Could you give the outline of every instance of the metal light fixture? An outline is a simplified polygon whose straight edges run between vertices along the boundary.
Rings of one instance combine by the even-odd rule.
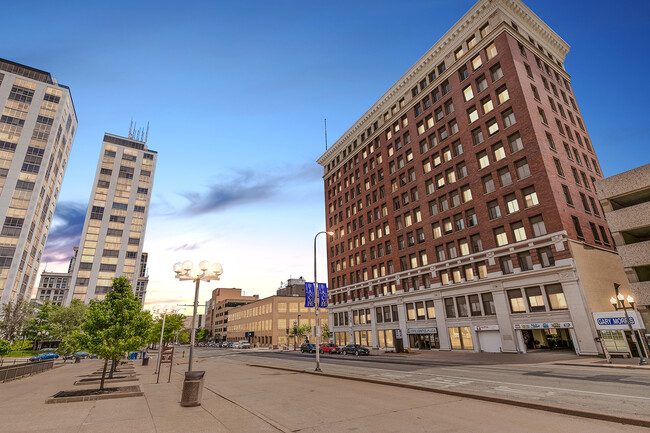
[[[639,344],[638,337],[633,328],[631,322],[630,318],[627,311],[628,308],[634,310],[634,298],[630,295],[627,296],[627,298],[621,293],[619,291],[620,284],[614,283],[616,298],[612,297],[610,301],[616,310],[623,308],[626,320],[632,339],[634,342],[640,359],[639,361],[639,365],[647,365],[647,361],[644,357],[644,352],[642,352],[642,349]],[[629,305],[629,308],[626,304],[626,300]]]
[[[191,260],[184,260],[186,261],[174,264],[173,269],[176,278],[181,281],[195,281],[195,294],[193,307],[193,313],[191,329],[191,345],[190,349],[188,371],[192,371],[193,356],[195,340],[195,326],[198,303],[199,287],[200,281],[204,281],[208,282],[212,280],[218,280],[223,273],[223,267],[218,263],[211,264],[208,260],[202,260],[199,264],[197,269]]]
[[[321,333],[319,317],[319,295],[318,291],[317,268],[317,254],[316,245],[317,237],[321,234],[326,234],[330,236],[334,236],[334,232],[328,231],[321,231],[316,234],[314,238],[314,272],[315,308],[316,336],[316,366],[315,371],[322,371],[320,367],[320,337]]]

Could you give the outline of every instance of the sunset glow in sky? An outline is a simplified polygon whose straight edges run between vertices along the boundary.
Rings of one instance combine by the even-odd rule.
[[[246,2],[7,2],[0,17],[3,43],[1,57],[47,71],[71,89],[79,124],[41,267],[64,272],[74,247],[78,244],[104,132],[126,136],[132,118],[140,127],[150,123],[148,146],[159,154],[144,248],[149,253],[150,281],[146,304],[192,302],[193,284],[175,281],[171,265],[184,259],[218,261],[225,268],[221,281],[202,284],[201,302],[217,287],[241,287],[249,295],[269,296],[289,277],[313,278],[313,237],[325,227],[322,169],[315,161],[325,150],[323,120],[326,116],[330,145],[342,134],[475,3],[467,0],[412,1]],[[566,65],[578,103],[606,177],[650,162],[646,118],[649,87],[636,84],[649,67],[645,53],[650,34],[646,19],[650,11],[649,2],[570,1],[533,0],[524,2],[571,46]],[[319,281],[326,281],[325,249],[323,236],[319,237]],[[29,7],[29,26],[21,18]]]

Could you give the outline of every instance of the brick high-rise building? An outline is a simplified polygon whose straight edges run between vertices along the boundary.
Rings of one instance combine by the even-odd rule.
[[[66,301],[68,305],[73,298],[88,302],[92,299],[103,299],[111,287],[113,278],[123,276],[130,278],[134,292],[144,301],[144,287],[137,282],[147,280],[145,270],[144,277],[140,277],[143,264],[141,258],[156,163],[157,153],[147,148],[146,142],[132,137],[126,138],[106,133],[104,137],[99,160],[77,255],[72,272],[71,286]]]
[[[26,299],[30,297],[47,237],[77,125],[76,114],[68,87],[60,84],[47,72],[5,60],[0,58],[0,106],[3,110],[0,119],[0,220],[2,227],[0,234],[0,303]]]
[[[480,0],[377,101],[318,161],[324,168],[327,229],[336,233],[328,242],[330,325],[337,343],[354,342],[382,348],[431,348],[523,353],[531,349],[570,348],[581,354],[599,353],[592,312],[609,310],[612,283],[626,279],[594,190],[594,182],[603,176],[563,63],[570,46],[519,0]]]

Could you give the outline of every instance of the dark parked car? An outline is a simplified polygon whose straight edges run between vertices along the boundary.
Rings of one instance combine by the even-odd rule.
[[[356,344],[350,344],[341,348],[341,353],[346,355],[349,354],[353,354],[357,356],[362,355],[369,355],[370,351],[366,348],[360,345]]]
[[[333,343],[322,343],[320,347],[320,352],[321,354],[325,353],[329,353],[336,354],[340,353],[340,347]]]
[[[300,348],[300,351],[303,353],[307,352],[308,353],[316,353],[316,348],[315,344],[309,343],[303,343]]]
[[[56,359],[59,358],[59,355],[55,353],[51,352],[46,352],[48,353],[44,353],[37,356],[30,357],[29,360],[33,362],[36,361],[52,359]]]

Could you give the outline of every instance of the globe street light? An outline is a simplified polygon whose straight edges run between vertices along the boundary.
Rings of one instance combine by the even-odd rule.
[[[181,281],[195,281],[195,294],[193,308],[193,314],[191,330],[191,345],[190,349],[188,371],[192,371],[193,355],[195,340],[195,326],[198,303],[199,287],[200,281],[204,281],[208,282],[212,280],[218,280],[223,271],[221,264],[217,263],[212,264],[208,261],[204,260],[199,263],[198,268],[194,267],[192,261],[188,260],[181,263],[176,263],[173,267],[177,279]]]
[[[160,368],[161,362],[162,351],[163,337],[165,326],[166,314],[174,314],[178,311],[175,307],[168,305],[161,306],[153,307],[152,311],[156,314],[162,315],[163,319],[161,329],[160,341],[158,353],[158,358],[156,366],[155,373],[153,374],[158,374]]]
[[[616,297],[611,297],[610,302],[617,311],[621,307],[624,311],[627,323],[633,340],[640,358],[639,365],[647,365],[647,362],[644,357],[639,344],[637,336],[634,331],[627,311],[627,307],[625,301],[629,302],[629,308],[634,309],[634,298],[628,295],[626,299],[622,293],[619,293],[619,289],[620,285],[614,282]]]
[[[334,233],[332,232],[320,231],[315,235],[314,240],[314,286],[315,294],[314,298],[315,302],[315,310],[316,332],[316,366],[315,371],[321,371],[320,364],[320,334],[319,309],[320,297],[318,292],[317,271],[317,257],[316,242],[318,235],[322,234],[326,234],[333,237]]]

